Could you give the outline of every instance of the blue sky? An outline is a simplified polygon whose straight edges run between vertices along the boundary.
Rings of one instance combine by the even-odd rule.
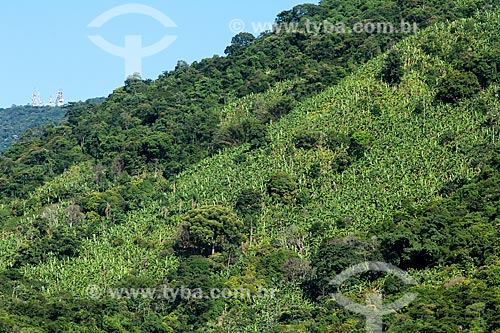
[[[97,34],[113,45],[124,46],[126,35],[140,35],[144,46],[154,44],[166,36],[177,36],[176,40],[164,50],[142,60],[142,77],[156,79],[162,72],[173,69],[179,59],[190,63],[216,54],[221,55],[235,33],[230,28],[230,22],[245,22],[245,31],[252,32],[253,22],[273,22],[277,14],[307,1],[301,0],[254,0],[250,1],[222,0],[209,1],[193,0],[95,1],[49,1],[17,0],[2,3],[0,14],[0,42],[2,46],[0,68],[2,75],[0,82],[0,107],[8,107],[14,104],[23,105],[31,102],[31,95],[34,89],[39,90],[44,103],[61,88],[64,92],[66,101],[77,101],[95,97],[106,96],[123,83],[125,76],[125,60],[106,52],[91,42],[88,36]],[[175,23],[177,27],[167,27],[150,16],[139,14],[128,14],[114,17],[98,28],[89,27],[90,23],[106,11],[127,4],[138,4],[156,9]]]

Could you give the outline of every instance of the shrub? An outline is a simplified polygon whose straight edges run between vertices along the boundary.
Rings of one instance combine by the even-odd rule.
[[[301,148],[306,150],[315,148],[318,144],[321,138],[321,132],[312,130],[303,130],[305,131],[300,131],[294,135],[294,144],[296,148]]]
[[[267,184],[267,190],[269,195],[274,199],[285,203],[289,203],[293,201],[297,193],[296,183],[293,179],[288,173],[280,171],[274,174],[270,179]]]
[[[179,247],[190,252],[205,255],[213,254],[217,251],[226,251],[231,250],[240,245],[244,241],[243,228],[243,223],[232,211],[225,207],[224,206],[208,206],[194,209],[185,214],[181,223],[177,242]]]
[[[464,98],[469,98],[476,94],[480,89],[480,85],[477,77],[474,73],[470,72],[465,72],[456,70],[452,70],[445,76],[438,88],[438,92],[436,96],[437,99],[445,103],[455,103]]]
[[[385,60],[383,68],[381,72],[381,77],[384,82],[395,85],[400,83],[401,79],[403,75],[403,63],[400,55],[398,51],[392,49],[388,54]]]

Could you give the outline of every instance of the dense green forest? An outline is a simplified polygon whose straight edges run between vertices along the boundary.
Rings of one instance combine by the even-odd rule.
[[[0,152],[1,152],[9,148],[13,142],[18,140],[23,133],[32,128],[45,125],[51,123],[57,126],[64,118],[65,112],[62,108],[56,107],[32,107],[27,105],[25,106],[14,106],[4,109],[0,109]]]
[[[318,5],[305,4],[278,14],[276,23],[316,21],[419,23],[417,34],[299,33],[267,32],[255,37],[245,32],[234,37],[225,54],[190,64],[182,61],[153,81],[133,76],[103,101],[72,103],[65,108],[65,119],[57,126],[49,125],[26,131],[0,159],[0,332],[366,332],[364,316],[351,312],[329,296],[338,291],[362,305],[370,293],[382,293],[387,304],[410,292],[418,296],[408,306],[383,317],[385,332],[500,332],[500,2],[471,0],[459,1],[322,0]],[[417,283],[407,286],[393,274],[362,273],[336,286],[330,281],[345,269],[366,261],[390,263],[407,272]],[[177,290],[248,290],[250,297],[166,297],[166,293],[150,294],[150,290],[162,291],[166,287]]]

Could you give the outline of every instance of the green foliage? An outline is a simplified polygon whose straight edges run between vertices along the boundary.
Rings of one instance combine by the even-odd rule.
[[[56,107],[42,107],[20,106],[13,106],[10,108],[4,109],[0,109],[0,152],[4,151],[9,148],[16,141],[22,138],[25,131],[31,128],[40,127],[50,123],[57,125],[61,123],[64,120],[65,112],[62,108]]]
[[[483,49],[476,52],[464,52],[457,61],[456,66],[472,72],[476,75],[481,86],[486,87],[493,83],[498,82],[498,67],[500,63],[499,60],[500,52],[496,49]]]
[[[498,187],[500,169],[498,111],[500,107],[498,78],[499,20],[496,0],[490,12],[481,1],[388,1],[321,1],[320,5],[302,4],[278,15],[277,23],[338,22],[419,22],[420,32],[412,36],[400,34],[308,34],[271,31],[256,37],[244,33],[235,37],[225,57],[215,57],[191,64],[181,61],[154,81],[131,76],[105,100],[70,104],[65,123],[30,130],[0,158],[0,331],[11,332],[365,332],[365,320],[329,299],[331,277],[350,266],[366,260],[386,260],[405,268],[420,282],[417,286],[405,286],[391,274],[360,274],[340,287],[352,299],[362,303],[366,294],[382,290],[388,303],[410,289],[420,296],[402,311],[383,317],[387,332],[495,332],[499,330],[498,301],[500,278]],[[154,288],[164,284],[174,288],[249,288],[252,297],[224,299],[177,298],[173,301],[147,297],[107,297],[106,288]],[[92,284],[102,287],[105,295],[91,301],[85,293]],[[274,297],[257,297],[259,288],[276,288]]]
[[[404,313],[388,319],[387,325],[393,331],[403,331],[409,329],[416,329],[420,331],[451,332],[462,329],[472,332],[497,332],[500,326],[498,314],[495,310],[498,306],[498,299],[496,295],[499,287],[492,287],[473,279],[462,279],[464,280],[446,288],[421,287],[416,290],[419,295],[414,304]]]
[[[454,264],[463,265],[471,263],[477,266],[483,266],[491,256],[497,256],[500,249],[496,245],[496,241],[500,236],[497,223],[500,219],[498,210],[500,195],[497,185],[500,180],[500,170],[491,170],[489,166],[498,159],[498,148],[490,147],[490,153],[489,162],[481,162],[482,168],[487,168],[473,183],[464,184],[453,192],[451,196],[432,203],[415,211],[401,213],[393,224],[386,223],[383,230],[379,230],[380,246],[385,258],[402,268],[422,268],[442,264],[450,265]],[[477,155],[481,154],[479,149]]]
[[[306,290],[310,297],[315,298],[328,295],[334,291],[331,282],[335,277],[347,268],[365,261],[376,261],[380,257],[373,247],[356,240],[346,240],[342,241],[330,240],[326,240],[312,257],[311,262],[313,269],[313,275],[309,281],[305,284]]]
[[[304,132],[300,132],[295,135],[294,140],[295,147],[305,149],[311,149],[316,147],[319,143],[321,137],[321,133],[316,131],[302,131]]]
[[[236,210],[244,216],[255,215],[259,215],[262,207],[262,194],[256,190],[250,189],[246,189],[241,191],[237,199],[235,206]]]
[[[253,41],[255,40],[255,38],[252,34],[244,32],[242,32],[233,37],[231,41],[231,45],[226,48],[224,52],[227,55],[231,55],[236,54],[240,52],[242,52],[241,48],[249,44]]]
[[[389,84],[394,85],[399,84],[404,73],[403,69],[403,65],[400,53],[396,50],[392,50],[387,54],[387,58],[385,60],[384,66],[381,73],[381,77],[383,81]]]
[[[230,210],[222,206],[209,206],[190,210],[183,218],[179,229],[178,244],[180,248],[189,252],[197,253],[205,255],[213,254],[217,252],[233,250],[243,243],[244,237],[242,233],[243,224],[239,218]]]
[[[274,105],[271,105],[268,111],[269,116],[267,117],[271,120],[275,121],[288,114],[292,111],[296,103],[295,99],[291,96],[286,96],[281,99],[277,101]]]
[[[480,86],[477,77],[474,73],[470,72],[464,72],[453,70],[445,76],[440,85],[436,98],[441,101],[447,103],[455,103],[464,98],[470,98],[476,94],[480,90]]]
[[[81,238],[82,233],[75,229],[68,228],[67,226],[60,225],[53,227],[49,225],[49,221],[40,219],[33,226],[33,239],[24,243],[20,246],[15,260],[14,267],[19,267],[26,264],[37,264],[47,262],[48,259],[53,256],[60,259],[77,256],[79,253],[79,247],[81,244]]]
[[[297,193],[297,187],[296,183],[292,177],[286,172],[280,171],[271,176],[267,183],[267,191],[270,196],[274,199],[281,202],[286,203],[292,203],[294,200]]]
[[[244,118],[235,118],[230,122],[223,125],[217,130],[214,136],[214,142],[217,148],[228,147],[233,147],[241,145],[245,143],[249,143],[251,148],[254,149],[262,146],[267,142],[266,137],[266,127],[257,119],[253,117],[246,117]]]
[[[339,133],[335,131],[331,130],[327,132],[326,139],[326,143],[327,147],[333,150],[335,149],[349,147],[351,143],[350,137],[342,133]]]
[[[127,209],[127,203],[121,195],[115,191],[111,190],[107,190],[106,192],[102,193],[96,192],[92,193],[81,203],[85,213],[93,212],[103,217],[109,218],[115,220],[120,220],[124,213]]]
[[[262,253],[257,256],[259,260],[256,269],[257,276],[265,279],[271,285],[277,281],[283,280],[298,281],[302,281],[311,274],[311,267],[308,261],[302,259],[293,251],[282,249],[271,248],[269,249],[263,249]]]
[[[370,147],[373,144],[374,140],[370,133],[364,132],[353,132],[350,137],[350,145],[348,151],[349,155],[351,155],[358,159],[364,158],[365,153]]]
[[[248,33],[241,33],[234,37],[225,57],[216,56],[189,64],[180,60],[174,70],[164,72],[157,80],[143,80],[137,75],[127,79],[123,87],[118,88],[105,100],[92,100],[82,103],[70,103],[65,109],[67,120],[62,127],[29,137],[23,136],[18,144],[5,152],[5,159],[0,160],[0,179],[11,176],[15,181],[0,185],[4,196],[24,197],[37,186],[70,167],[84,161],[90,161],[103,166],[118,175],[124,171],[135,176],[145,171],[162,172],[169,180],[192,165],[224,148],[249,143],[255,148],[267,144],[266,125],[289,113],[297,103],[337,83],[369,60],[381,54],[408,34],[403,33],[387,34],[330,33],[320,29],[319,33],[304,34],[281,31],[267,32],[255,37]],[[421,30],[443,19],[453,20],[470,16],[481,7],[478,1],[456,3],[451,1],[426,3],[425,9],[416,3],[400,4],[396,1],[378,0],[367,3],[357,3],[322,1],[319,5],[305,4],[283,12],[277,17],[277,22],[283,24],[297,23],[303,29],[308,22],[351,22],[366,21],[389,22],[398,27],[402,20],[418,23]],[[292,82],[294,87],[265,107],[251,110],[240,119],[225,119],[221,111],[240,98],[266,93],[285,82]],[[475,46],[463,67],[479,77],[481,84],[494,82],[496,78],[496,53]],[[393,51],[388,58],[388,81],[399,78],[399,57]],[[434,53],[433,46],[442,44],[438,42],[428,47]]]
[[[223,285],[216,275],[216,266],[211,260],[196,254],[195,256],[190,256],[183,261],[176,272],[170,276],[171,282],[169,285],[175,288],[181,288],[195,292],[199,290],[205,293],[215,289],[222,290]],[[208,322],[216,319],[224,308],[224,301],[222,298],[218,299],[213,298],[197,297],[186,298],[179,295],[172,303],[169,310],[178,317],[184,319],[179,328],[180,331],[194,331],[198,328],[202,327]]]
[[[258,221],[262,208],[263,198],[262,193],[256,190],[252,189],[243,189],[239,194],[236,201],[235,205],[235,209],[242,218],[246,229],[248,231],[250,244],[253,240],[254,229]]]

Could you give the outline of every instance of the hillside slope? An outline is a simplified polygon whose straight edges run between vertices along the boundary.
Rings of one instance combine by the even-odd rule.
[[[408,33],[307,33],[303,31],[310,22],[341,22],[348,25],[385,22],[397,27],[404,21],[415,23],[421,30],[435,22],[470,17],[475,11],[497,6],[497,1],[425,1],[425,5],[417,1],[410,2],[389,0],[355,1],[322,0],[318,5],[304,4],[278,14],[276,22],[284,27],[294,25],[299,27],[299,32],[273,31],[256,36],[246,33],[237,34],[225,51],[226,57],[216,56],[189,64],[180,60],[174,70],[164,72],[157,80],[141,80],[139,76],[128,79],[123,87],[118,88],[102,103],[72,103],[66,108],[68,121],[56,130],[50,129],[39,131],[8,151],[0,161],[0,178],[10,179],[9,183],[0,182],[0,199],[24,197],[42,183],[60,174],[69,167],[83,161],[94,161],[115,173],[126,172],[132,175],[140,174],[144,169],[149,171],[160,170],[169,179],[192,165],[224,148],[249,143],[256,147],[264,143],[263,136],[266,126],[292,110],[295,104],[337,82],[370,59],[381,54],[401,39],[407,37]],[[246,117],[237,121],[225,122],[220,110],[244,97],[266,92],[283,82],[293,83],[272,99],[255,104]]]
[[[62,108],[42,107],[18,106],[13,106],[12,108],[0,109],[0,153],[10,147],[14,141],[18,140],[21,135],[28,129],[34,127],[43,126],[50,123],[57,125],[64,119],[65,112]]]
[[[340,289],[361,304],[367,293],[381,289],[389,299],[396,299],[406,290],[418,293],[416,301],[398,313],[384,317],[387,332],[497,332],[500,328],[500,256],[500,187],[499,58],[500,40],[498,11],[480,11],[471,18],[439,23],[405,39],[331,86],[297,101],[293,109],[253,128],[250,124],[270,106],[274,106],[301,80],[299,76],[225,104],[217,113],[214,138],[230,144],[198,162],[190,160],[179,174],[166,174],[161,160],[136,161],[139,173],[112,163],[116,145],[145,128],[131,122],[98,146],[66,142],[74,160],[20,196],[11,194],[0,208],[3,235],[0,244],[0,276],[4,298],[0,302],[0,331],[67,332],[365,332],[365,318],[351,313],[327,297],[334,289],[328,282],[343,269],[366,260],[384,260],[407,270],[419,283],[413,287],[404,286],[389,275],[361,275]],[[174,288],[249,288],[255,297],[259,288],[276,289],[274,297],[255,298],[168,299],[146,295],[110,294],[111,288],[158,288],[164,285]],[[148,137],[148,153],[163,156],[163,138],[157,133]],[[52,140],[84,128],[67,123],[46,133]],[[116,112],[103,115],[104,119],[122,114],[121,104],[114,100],[120,91],[106,101]],[[18,147],[19,159],[51,160],[41,152],[28,154]],[[72,119],[86,123],[85,111],[99,118],[92,106],[78,105],[84,111]],[[128,82],[124,89],[146,89],[141,80]],[[91,133],[81,132],[80,139],[88,139]]]

